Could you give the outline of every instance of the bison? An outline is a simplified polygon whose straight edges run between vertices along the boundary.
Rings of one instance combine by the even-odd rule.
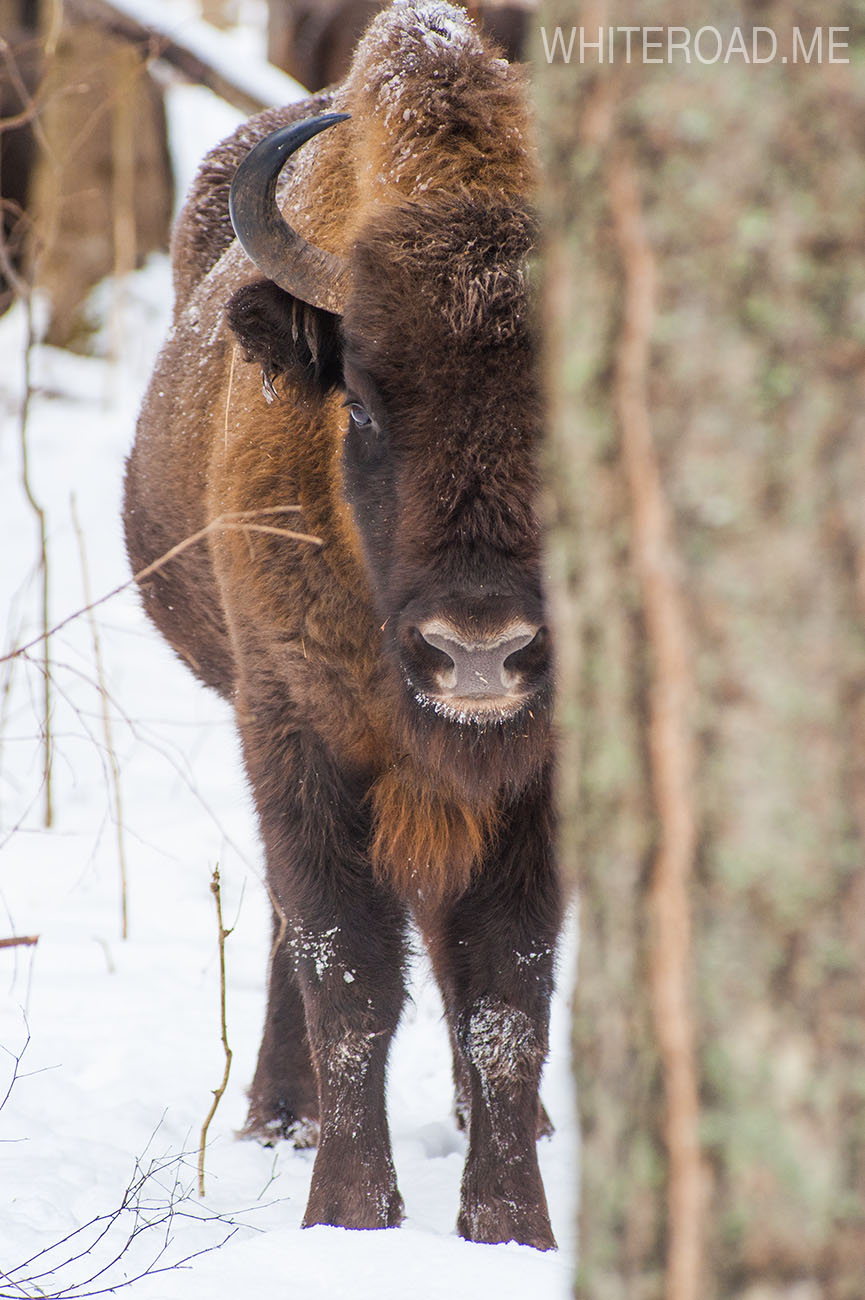
[[[125,526],[130,562],[137,573],[173,552],[140,582],[145,610],[189,668],[233,705],[263,838],[274,918],[267,1011],[246,1133],[318,1146],[304,1222],[370,1229],[397,1225],[403,1216],[386,1121],[385,1076],[389,1046],[401,1014],[411,920],[423,938],[443,995],[453,1052],[457,1115],[469,1138],[457,1228],[472,1241],[554,1246],[535,1142],[548,1123],[539,1099],[561,906],[552,842],[551,646],[544,613],[542,539],[537,507],[542,404],[529,263],[537,238],[532,206],[535,170],[523,76],[486,45],[462,11],[438,0],[402,0],[372,20],[342,86],[248,122],[204,161],[173,236],[176,313],[146,396],[125,480]]]

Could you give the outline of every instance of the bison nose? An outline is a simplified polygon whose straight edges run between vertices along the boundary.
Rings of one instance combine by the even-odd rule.
[[[497,634],[469,639],[451,625],[435,620],[421,625],[416,629],[423,642],[440,652],[444,659],[439,658],[434,674],[439,690],[448,697],[465,699],[501,696],[514,693],[521,685],[522,673],[518,663],[511,658],[532,643],[543,629],[522,622],[509,625]]]

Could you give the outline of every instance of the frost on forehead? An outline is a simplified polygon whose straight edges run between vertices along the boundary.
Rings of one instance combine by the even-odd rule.
[[[418,198],[432,189],[454,189],[473,183],[480,169],[489,188],[519,191],[526,180],[524,90],[520,77],[488,48],[465,13],[442,0],[399,0],[374,18],[357,49],[345,91],[346,105],[358,120],[373,120],[385,130],[372,132],[367,139],[374,141],[363,165],[372,189],[392,187]]]
[[[446,74],[447,67],[482,52],[482,46],[472,23],[466,14],[441,0],[396,0],[393,6],[383,11],[372,23],[361,43],[358,53],[360,62],[368,71],[364,89],[377,96],[386,109],[393,109],[405,92],[406,78],[434,83]]]
[[[442,0],[396,0],[391,9],[392,27],[397,33],[401,29],[411,38],[420,39],[430,50],[439,51],[445,45],[472,44],[477,45],[477,40],[472,29],[473,25],[467,14]]]

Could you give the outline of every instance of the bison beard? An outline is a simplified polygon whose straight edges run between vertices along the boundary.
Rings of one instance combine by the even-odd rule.
[[[146,611],[187,664],[233,704],[263,838],[274,918],[268,1005],[246,1132],[262,1139],[319,1143],[304,1222],[371,1228],[398,1225],[402,1216],[385,1112],[386,1056],[404,1003],[407,930],[413,916],[430,953],[450,1026],[458,1116],[469,1134],[458,1227],[469,1240],[554,1246],[534,1143],[549,1124],[538,1100],[560,909],[551,824],[550,653],[543,611],[540,532],[535,507],[541,405],[526,267],[535,236],[529,204],[534,176],[521,75],[484,45],[463,13],[438,0],[408,0],[374,19],[341,88],[250,121],[206,158],[179,220],[173,243],[176,301],[173,328],[152,378],[127,469],[124,520],[132,568],[138,572],[200,529],[206,538],[151,574],[143,588]]]

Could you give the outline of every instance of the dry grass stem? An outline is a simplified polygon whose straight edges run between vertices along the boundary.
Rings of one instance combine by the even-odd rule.
[[[224,418],[224,446],[226,450],[228,446],[228,436],[229,418],[231,406],[235,369],[238,349],[236,344],[232,350],[231,360],[228,381],[228,385]]]
[[[21,462],[21,483],[24,494],[36,520],[38,539],[38,569],[40,580],[40,610],[41,632],[38,640],[44,644],[45,671],[43,677],[42,710],[43,793],[44,791],[43,821],[46,828],[50,828],[53,820],[52,793],[52,769],[53,753],[51,707],[50,622],[49,618],[50,586],[46,513],[36,497],[32,486],[28,435],[30,406],[32,393],[32,352],[35,341],[31,298],[29,293],[24,302],[27,318],[27,334],[24,353],[24,388],[19,417],[19,435]]]
[[[226,1004],[225,941],[233,931],[224,929],[219,871],[218,866],[214,870],[210,887],[215,899],[218,923],[218,939],[220,982],[220,1015],[221,1037],[225,1059],[223,1076],[220,1085],[213,1093],[213,1100],[202,1127],[198,1158],[198,1191],[201,1198],[205,1197],[205,1185],[204,1164],[207,1136],[210,1124],[226,1089],[230,1073],[232,1054],[227,1035]]]
[[[46,513],[36,496],[32,484],[28,434],[33,387],[32,376],[32,354],[36,343],[31,282],[13,266],[0,221],[0,268],[21,303],[25,314],[26,332],[23,358],[22,393],[18,422],[21,463],[21,484],[25,498],[36,520],[38,539],[38,570],[40,578],[40,640],[45,642],[45,669],[42,694],[43,821],[48,829],[53,822],[52,779],[53,746],[52,737],[49,608],[50,577],[49,572]],[[44,146],[45,138],[39,120],[36,102],[28,91],[8,42],[0,37],[0,47],[7,76],[24,104],[24,120],[32,121],[34,133],[40,144]]]
[[[113,241],[114,259],[110,335],[113,354],[120,355],[122,344],[121,329],[126,278],[135,269],[137,244],[135,201],[135,129],[133,97],[136,85],[144,67],[136,51],[128,47],[120,47],[114,56],[112,70],[115,94],[111,117]]]
[[[97,622],[95,618],[91,594],[85,544],[73,497],[71,504],[71,512],[79,550],[84,595],[87,606],[101,708],[103,732],[111,775],[114,814],[121,888],[121,937],[125,940],[128,936],[128,881],[124,837],[124,828],[119,764],[114,744],[105,675]]]

